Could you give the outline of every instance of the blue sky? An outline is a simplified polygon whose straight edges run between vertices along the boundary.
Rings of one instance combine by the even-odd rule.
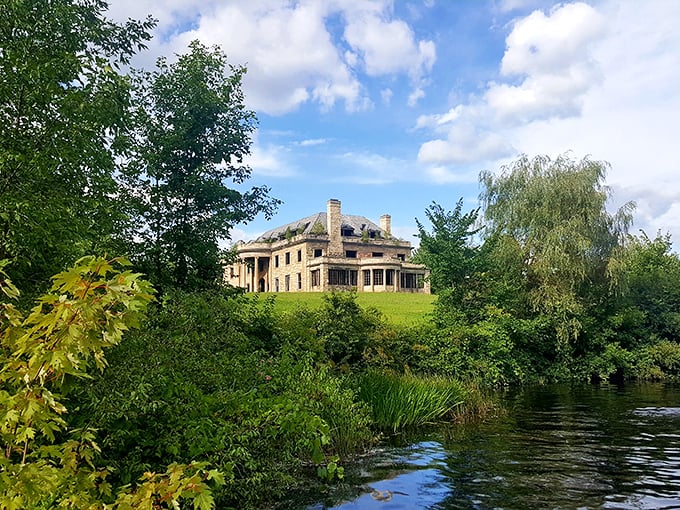
[[[340,198],[344,212],[378,220],[381,214],[391,213],[394,234],[414,242],[415,218],[425,219],[424,210],[434,201],[451,210],[462,196],[466,209],[477,207],[479,171],[496,171],[522,153],[556,155],[566,152],[612,163],[607,180],[613,191],[613,208],[629,200],[637,201],[634,230],[670,232],[677,244],[680,234],[680,115],[680,2],[674,0],[604,0],[560,3],[540,0],[298,0],[199,0],[110,0],[110,16],[117,21],[151,14],[160,21],[148,50],[137,56],[134,66],[151,68],[157,56],[183,53],[192,39],[221,46],[232,64],[244,64],[249,69],[243,84],[248,106],[258,113],[259,123],[253,146],[251,185],[267,184],[284,203],[270,223],[261,218],[233,230],[233,240],[254,238],[263,231],[325,209],[327,198]]]

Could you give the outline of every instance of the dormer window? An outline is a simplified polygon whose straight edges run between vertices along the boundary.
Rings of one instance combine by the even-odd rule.
[[[349,237],[354,235],[354,229],[350,227],[342,227],[341,230],[341,236],[345,237]]]

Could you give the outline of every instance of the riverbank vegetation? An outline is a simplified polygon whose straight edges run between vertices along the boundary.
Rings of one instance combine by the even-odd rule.
[[[313,477],[333,482],[343,476],[342,462],[374,445],[382,435],[482,415],[493,407],[483,389],[519,384],[572,380],[664,379],[680,376],[680,262],[668,235],[630,234],[633,204],[609,213],[604,161],[522,157],[499,172],[480,175],[482,208],[466,212],[461,200],[448,207],[433,203],[418,226],[420,245],[414,258],[431,269],[432,295],[372,296],[338,292],[285,302],[292,296],[248,295],[222,284],[222,265],[230,256],[218,248],[235,224],[273,213],[278,203],[265,187],[243,188],[252,170],[242,162],[249,151],[256,116],[245,108],[240,84],[245,68],[229,66],[221,50],[194,43],[172,64],[161,58],[154,71],[121,72],[148,39],[153,20],[115,25],[104,18],[105,3],[58,0],[54,2],[10,2],[0,18],[0,117],[0,334],[0,508],[173,508],[184,498],[200,509],[269,506]]]

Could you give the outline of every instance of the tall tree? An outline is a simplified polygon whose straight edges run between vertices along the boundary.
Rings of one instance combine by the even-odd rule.
[[[578,161],[564,155],[553,160],[545,156],[538,156],[533,159],[523,156],[509,166],[504,167],[498,176],[484,171],[480,177],[483,188],[481,195],[489,235],[505,241],[498,244],[500,250],[507,249],[520,254],[530,301],[535,311],[549,315],[555,319],[560,347],[566,345],[570,339],[578,336],[581,326],[579,318],[586,306],[597,304],[612,283],[614,262],[632,219],[633,203],[627,203],[614,214],[607,212],[606,205],[611,191],[603,184],[608,163],[586,159]]]
[[[659,234],[652,240],[642,231],[639,236],[630,236],[625,251],[625,290],[620,297],[626,312],[637,317],[644,328],[644,332],[635,336],[636,344],[625,347],[637,347],[642,342],[648,342],[659,339],[671,340],[676,342],[680,341],[680,256],[672,251],[673,245],[669,234],[663,235]]]
[[[475,259],[478,249],[472,243],[472,237],[481,229],[475,226],[479,213],[478,209],[462,214],[463,201],[461,197],[453,211],[445,211],[443,207],[435,202],[426,209],[425,214],[432,226],[432,231],[428,232],[422,223],[416,219],[420,241],[419,247],[414,256],[414,261],[426,265],[430,271],[430,278],[432,289],[436,292],[446,289],[460,288],[475,270]]]
[[[234,224],[250,220],[262,212],[269,217],[280,202],[269,197],[269,188],[264,186],[242,191],[228,187],[228,180],[239,186],[251,176],[251,169],[243,161],[250,152],[251,137],[256,125],[256,115],[245,107],[241,83],[246,68],[228,65],[226,57],[219,48],[208,48],[195,40],[190,45],[189,52],[179,56],[176,62],[170,63],[164,58],[158,59],[156,71],[138,74],[137,147],[136,157],[129,163],[128,176],[142,227],[140,235],[141,256],[152,279],[159,285],[170,284],[186,287],[210,284],[221,278],[220,254],[217,241],[228,237]]]
[[[104,15],[108,4],[101,0],[7,0],[0,3],[0,259],[11,258],[16,281],[29,290],[48,281],[50,276],[86,252],[106,248],[120,218],[114,199],[116,189],[112,174],[114,167],[114,148],[125,127],[125,113],[129,100],[129,83],[117,70],[148,40],[153,21],[130,21],[122,25],[109,22]]]

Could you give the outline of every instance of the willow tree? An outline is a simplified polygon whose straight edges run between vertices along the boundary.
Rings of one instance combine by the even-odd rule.
[[[209,48],[194,40],[186,54],[180,55],[173,64],[160,57],[153,72],[137,73],[136,92],[136,152],[127,168],[126,174],[136,207],[140,228],[135,234],[140,243],[144,268],[155,283],[191,287],[209,285],[221,278],[219,239],[228,238],[230,230],[235,224],[251,220],[259,213],[270,215],[279,202],[269,197],[269,189],[264,186],[243,190],[231,185],[241,185],[251,176],[251,168],[243,162],[250,152],[251,136],[256,126],[256,114],[246,108],[241,83],[246,68],[239,66],[229,66],[225,54],[218,48]]]
[[[530,303],[534,311],[552,317],[557,327],[558,348],[566,347],[570,339],[575,340],[582,328],[581,317],[588,307],[597,305],[616,281],[616,261],[632,219],[634,204],[629,202],[612,214],[605,208],[612,192],[604,183],[608,163],[589,159],[575,160],[565,154],[553,159],[541,155],[532,159],[524,155],[511,164],[502,168],[500,173],[483,172],[480,177],[483,190],[480,196],[489,235],[501,240],[498,244],[499,250],[514,253],[523,263],[522,272]]]

